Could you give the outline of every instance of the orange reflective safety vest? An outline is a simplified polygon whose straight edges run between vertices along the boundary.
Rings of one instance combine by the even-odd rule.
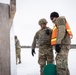
[[[51,45],[55,45],[56,43],[57,37],[57,33],[58,33],[56,25],[55,24],[52,32],[51,43]],[[68,23],[67,21],[66,24],[66,30],[70,36],[72,36],[72,32]]]

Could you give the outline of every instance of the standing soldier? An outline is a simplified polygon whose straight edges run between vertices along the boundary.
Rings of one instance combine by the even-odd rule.
[[[20,64],[21,62],[21,48],[20,43],[16,35],[15,38],[15,43],[16,55],[16,65],[17,63]]]
[[[56,59],[56,63],[57,75],[70,75],[68,67],[68,55],[70,47],[71,42],[72,34],[71,30],[67,21],[65,18],[66,17],[59,17],[59,14],[56,12],[52,12],[50,16],[50,18],[55,25],[54,26],[52,34],[51,45],[54,45],[55,47],[56,53],[57,51]]]
[[[39,24],[41,28],[39,31],[37,31],[34,37],[34,39],[32,45],[32,56],[34,56],[35,52],[36,42],[39,46],[39,53],[38,62],[40,66],[40,75],[43,75],[43,69],[46,64],[53,63],[54,59],[52,47],[50,44],[50,39],[51,41],[50,36],[51,38],[52,29],[51,29],[48,27],[46,27],[47,23],[46,19],[43,18],[39,20]]]

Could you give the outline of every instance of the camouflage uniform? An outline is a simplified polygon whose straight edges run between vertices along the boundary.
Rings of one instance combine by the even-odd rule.
[[[16,55],[16,64],[19,63],[21,63],[21,48],[19,40],[18,41],[17,36],[15,36],[16,38],[15,39],[15,43]]]
[[[57,71],[57,75],[70,75],[68,67],[68,55],[70,47],[71,40],[69,35],[65,29],[66,21],[67,20],[63,17],[58,17],[55,22],[55,23],[57,26],[58,31],[57,40],[57,44],[61,44],[61,49],[59,53],[57,53],[56,58]]]
[[[52,47],[50,44],[51,37],[50,39],[51,35],[52,29],[51,29],[48,27],[44,28],[46,29],[41,29],[38,31],[36,33],[34,37],[34,39],[32,45],[32,49],[35,49],[36,45],[36,42],[38,44],[39,48],[38,61],[38,62],[40,66],[40,75],[43,75],[43,69],[45,65],[49,63],[53,63],[53,57],[54,59]],[[50,35],[47,35],[46,32],[47,28],[50,32]]]

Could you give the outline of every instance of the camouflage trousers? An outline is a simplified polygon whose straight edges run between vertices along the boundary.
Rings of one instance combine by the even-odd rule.
[[[57,71],[57,75],[70,75],[70,73],[68,67],[68,54],[70,47],[71,46],[61,46],[61,50],[56,56],[56,65]]]
[[[16,64],[19,63],[21,63],[21,51],[22,50],[18,49],[16,51]]]
[[[43,46],[39,48],[39,55],[38,62],[40,66],[40,75],[44,75],[43,72],[44,67],[46,64],[53,63],[54,59],[53,52],[52,48],[44,46]]]

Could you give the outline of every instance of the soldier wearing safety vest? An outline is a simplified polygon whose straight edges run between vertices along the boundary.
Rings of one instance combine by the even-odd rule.
[[[53,12],[50,14],[50,18],[55,25],[54,26],[52,33],[51,41],[51,45],[55,46],[55,49],[57,53],[56,58],[56,63],[57,75],[70,75],[68,67],[68,54],[70,49],[71,39],[73,37],[72,32],[68,23],[65,17],[59,17],[59,14],[57,12]]]
[[[43,72],[44,67],[46,64],[53,63],[54,59],[52,45],[51,47],[50,42],[51,38],[50,38],[52,33],[52,29],[48,27],[47,26],[47,20],[45,18],[41,18],[43,19],[40,19],[38,24],[39,24],[41,28],[37,31],[34,37],[32,45],[32,49],[31,53],[33,57],[35,53],[36,42],[39,46],[39,50],[38,57],[38,62],[40,66],[40,75],[44,75]]]

